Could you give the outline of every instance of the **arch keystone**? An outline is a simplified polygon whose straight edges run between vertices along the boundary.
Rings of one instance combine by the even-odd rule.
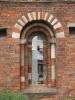
[[[30,21],[34,20],[32,18],[32,17],[31,13],[27,13],[29,20]]]
[[[47,20],[47,18],[49,14],[47,11],[44,16],[44,20]]]
[[[42,19],[41,18],[41,12],[38,12],[38,20]]]
[[[33,21],[34,20],[36,20],[36,12],[32,12]]]

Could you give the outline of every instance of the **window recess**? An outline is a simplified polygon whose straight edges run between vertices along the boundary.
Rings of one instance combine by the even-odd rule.
[[[4,38],[7,37],[7,28],[0,28],[0,38]]]
[[[75,27],[71,26],[73,27],[69,27],[69,32],[71,35],[75,35]]]

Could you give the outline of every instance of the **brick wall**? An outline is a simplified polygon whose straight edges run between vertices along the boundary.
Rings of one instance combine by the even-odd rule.
[[[61,97],[64,95],[73,97],[74,95],[75,97],[75,58],[75,37],[71,37],[71,35],[69,35],[69,31],[67,26],[68,22],[75,22],[75,4],[73,3],[22,3],[0,2],[0,27],[7,27],[8,29],[8,35],[6,39],[0,39],[0,89],[7,88],[14,90],[20,90],[20,49],[19,40],[17,39],[12,39],[12,28],[15,24],[19,18],[21,18],[22,15],[26,15],[28,12],[37,11],[47,11],[51,13],[49,14],[53,14],[56,18],[58,18],[62,25],[65,33],[65,38],[63,39],[57,39],[56,42],[56,62],[56,85],[58,92],[57,96],[60,97]],[[53,98],[54,99],[48,99],[51,100],[57,100]],[[57,98],[56,95],[55,98]],[[42,100],[44,100],[43,98]]]
[[[19,45],[17,40],[7,39],[4,39],[0,40],[0,89],[2,89],[6,88],[7,89],[20,90],[20,68],[19,61],[20,63],[19,50]]]

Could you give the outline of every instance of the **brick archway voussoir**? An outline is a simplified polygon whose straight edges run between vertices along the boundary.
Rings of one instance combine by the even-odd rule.
[[[25,25],[29,22],[33,21],[34,20],[44,20],[48,22],[53,28],[56,36],[56,38],[64,38],[65,37],[62,25],[61,24],[58,19],[53,16],[55,15],[48,13],[50,12],[30,12],[32,13],[27,13],[27,16],[23,16],[19,19],[18,20],[15,25],[14,25],[12,34],[12,38],[20,38],[20,35],[21,31]],[[59,30],[60,30],[60,31],[59,32]]]

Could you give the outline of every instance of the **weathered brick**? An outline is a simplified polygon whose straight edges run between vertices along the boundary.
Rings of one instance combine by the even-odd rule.
[[[49,13],[54,15],[61,23],[62,25],[62,29],[60,30],[59,29],[55,32],[59,32],[62,30],[64,30],[65,36],[65,38],[61,39],[56,38],[56,87],[58,91],[57,96],[59,95],[60,97],[64,95],[70,96],[71,97],[75,96],[75,36],[73,37],[70,35],[69,30],[67,26],[68,22],[75,22],[75,4],[73,3],[69,3],[65,2],[59,3],[60,2],[56,3],[28,3],[20,2],[22,3],[8,2],[0,2],[0,26],[5,28],[8,27],[8,31],[7,38],[1,39],[0,40],[0,89],[2,89],[6,88],[11,89],[17,91],[19,91],[21,86],[20,81],[20,40],[18,39],[13,39],[12,36],[12,31],[19,32],[19,30],[14,28],[13,28],[19,18],[21,18],[24,14],[28,19],[27,14],[27,13],[34,12],[41,12],[39,11],[45,12],[49,12]],[[56,97],[44,98],[39,99],[41,100],[60,100],[59,97],[54,96]],[[48,67],[49,70],[47,71],[49,72],[48,76],[49,78],[51,73],[50,69],[51,63],[49,61]],[[28,70],[26,67],[25,71],[25,75],[26,74]],[[48,79],[47,84],[51,82],[51,80],[49,80]],[[49,55],[46,55],[50,58],[51,57],[50,52]],[[41,16],[40,15],[41,19],[43,16],[43,12]],[[26,82],[26,86],[28,86],[28,82]],[[28,64],[25,64],[25,66],[28,66]],[[36,20],[38,17],[39,16],[36,16]],[[47,60],[50,61],[52,60],[50,59]],[[10,37],[9,39],[9,35],[10,33]],[[25,86],[22,87],[25,88]],[[26,77],[27,79],[27,76]]]

